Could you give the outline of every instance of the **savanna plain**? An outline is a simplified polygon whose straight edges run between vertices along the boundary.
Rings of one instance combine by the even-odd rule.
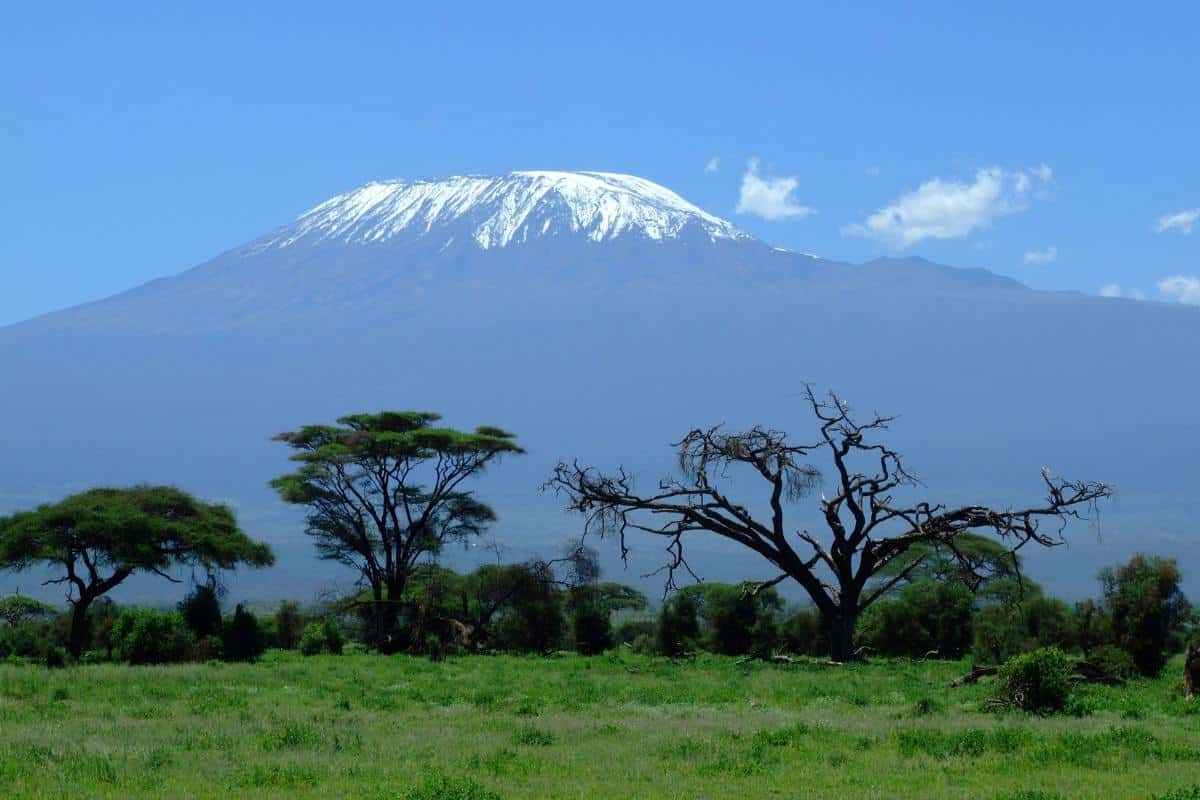
[[[55,670],[33,665],[0,664],[0,797],[352,797],[416,800],[493,800],[497,798],[961,798],[1043,800],[1051,798],[1200,798],[1200,703],[1183,699],[1178,655],[1156,679],[1137,679],[1121,686],[1083,685],[1073,690],[1067,713],[1048,716],[990,709],[990,678],[951,689],[951,681],[970,669],[969,662],[878,659],[835,667],[813,658],[782,664],[709,655],[678,659],[638,655],[620,649],[605,655],[451,657],[444,660],[360,653],[307,657],[271,650],[256,664],[210,663],[155,666],[83,664]]]

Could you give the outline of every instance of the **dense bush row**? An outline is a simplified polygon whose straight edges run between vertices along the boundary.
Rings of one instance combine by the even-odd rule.
[[[868,610],[859,629],[859,640],[887,655],[959,657],[969,653],[978,661],[997,665],[1018,654],[1049,646],[1080,654],[1117,677],[1159,674],[1169,653],[1180,652],[1197,631],[1197,615],[1179,589],[1181,575],[1174,561],[1140,554],[1125,565],[1101,572],[1103,594],[1099,600],[1087,600],[1074,605],[1046,596],[1034,582],[1003,577],[972,593],[961,584],[930,579],[915,580]]]
[[[108,600],[97,602],[89,612],[87,659],[146,664],[217,659],[251,662],[268,647],[299,650],[306,655],[342,653],[347,639],[381,650],[423,653],[435,658],[454,653],[495,651],[544,653],[565,648],[592,655],[620,645],[643,653],[679,657],[698,651],[766,658],[779,654],[823,656],[829,651],[819,614],[807,607],[789,609],[773,587],[751,592],[747,587],[720,583],[695,584],[673,593],[654,614],[644,596],[630,587],[596,580],[559,581],[544,562],[525,565],[486,565],[464,575],[432,564],[419,568],[396,603],[359,595],[307,610],[292,602],[280,603],[271,618],[261,619],[241,606],[225,614],[216,584],[200,584],[172,611],[119,607]],[[1180,574],[1173,561],[1139,555],[1125,565],[1102,573],[1103,597],[1072,605],[1045,595],[1037,585],[1014,574],[1000,574],[972,591],[950,574],[947,562],[899,583],[868,609],[858,628],[857,641],[864,652],[890,656],[957,658],[972,654],[977,663],[1000,664],[1022,654],[1054,648],[1051,655],[1010,663],[999,682],[1012,697],[1043,691],[1028,685],[1030,669],[1040,673],[1063,652],[1074,652],[1115,680],[1158,673],[1168,653],[1180,649],[1194,632],[1197,618],[1178,588]],[[52,664],[65,663],[65,620],[59,611],[26,598],[0,599],[0,657],[17,657]]]
[[[140,607],[120,607],[107,598],[94,604],[88,613],[86,661],[114,661],[135,664],[160,664],[207,660],[254,661],[269,647],[293,649],[303,645],[301,631],[308,637],[310,627],[319,634],[320,644],[313,652],[341,652],[343,638],[335,618],[310,623],[295,603],[282,603],[272,619],[261,619],[239,604],[230,615],[223,613],[215,586],[209,584],[197,586],[174,611]],[[0,607],[23,602],[29,611],[19,617],[5,616],[9,624],[0,626],[0,658],[19,659],[59,666],[69,661],[65,645],[68,623],[65,613],[20,596],[0,599]]]

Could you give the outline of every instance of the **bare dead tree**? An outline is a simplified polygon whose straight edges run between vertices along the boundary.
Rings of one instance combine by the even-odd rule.
[[[628,556],[627,534],[634,530],[666,538],[669,561],[664,567],[669,591],[681,570],[695,577],[685,557],[684,538],[702,534],[720,536],[754,551],[781,571],[777,577],[748,588],[756,592],[790,579],[800,584],[816,606],[829,633],[831,657],[838,661],[854,659],[853,635],[860,613],[918,568],[923,556],[884,578],[881,572],[919,542],[946,548],[960,559],[963,571],[980,582],[979,564],[956,551],[956,537],[971,531],[988,532],[1007,542],[1013,553],[1031,543],[1049,548],[1063,543],[1064,528],[1071,519],[1084,519],[1087,510],[1112,493],[1104,483],[1066,481],[1043,469],[1046,497],[1040,504],[1020,509],[995,509],[982,505],[949,506],[926,502],[894,503],[894,491],[920,484],[906,469],[898,452],[875,439],[895,418],[875,415],[861,423],[835,393],[822,400],[809,387],[805,396],[819,425],[820,439],[810,444],[792,444],[783,432],[757,427],[736,434],[719,427],[692,430],[677,444],[680,476],[662,479],[652,494],[637,493],[633,476],[623,468],[610,475],[579,464],[559,463],[544,486],[569,499],[569,508],[586,516],[585,531],[617,538],[623,559]],[[806,530],[788,530],[784,506],[809,494],[822,483],[821,472],[807,461],[821,452],[833,461],[831,497],[821,493],[820,509],[828,531],[820,537]],[[747,470],[765,482],[767,516],[754,516],[747,506],[729,497],[724,488],[734,469]],[[1049,531],[1041,528],[1044,521],[1056,522]]]

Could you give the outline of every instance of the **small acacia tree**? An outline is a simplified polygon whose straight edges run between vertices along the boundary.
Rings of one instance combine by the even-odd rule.
[[[14,627],[31,621],[48,618],[58,613],[53,607],[34,599],[17,594],[0,599],[0,618],[10,626]]]
[[[176,488],[164,486],[139,486],[131,488],[100,488],[73,495],[60,502],[0,519],[0,568],[22,570],[42,565],[60,573],[45,582],[64,586],[72,609],[67,648],[76,657],[81,655],[86,639],[87,612],[92,603],[136,572],[149,572],[179,583],[167,570],[186,565],[213,571],[245,565],[260,567],[274,563],[270,547],[250,539],[237,525],[234,513],[227,506],[205,503]]]
[[[392,634],[410,573],[421,559],[437,555],[447,543],[477,536],[496,518],[493,510],[462,488],[465,482],[505,455],[525,452],[515,443],[513,434],[495,427],[481,426],[472,433],[434,426],[441,416],[426,412],[388,412],[341,417],[336,425],[311,425],[274,437],[296,451],[291,457],[300,468],[271,482],[285,502],[308,506],[307,533],[314,539],[321,558],[339,562],[357,570],[372,594],[377,644],[384,647]]]
[[[995,509],[982,505],[948,506],[926,502],[898,503],[892,499],[896,490],[919,485],[902,464],[900,453],[874,439],[894,418],[876,416],[860,422],[834,393],[822,401],[809,389],[805,395],[819,426],[820,438],[813,444],[792,444],[785,433],[759,427],[740,433],[727,433],[719,427],[693,430],[676,444],[681,477],[662,479],[654,492],[637,493],[632,475],[623,469],[611,475],[577,464],[559,463],[546,485],[568,498],[570,508],[586,516],[586,530],[618,535],[623,556],[627,554],[626,535],[631,529],[666,538],[668,543],[667,588],[672,588],[677,570],[691,571],[685,558],[684,539],[697,535],[716,535],[754,551],[781,571],[777,578],[746,588],[753,593],[791,578],[809,595],[821,616],[835,661],[854,658],[853,634],[861,612],[925,564],[922,557],[913,558],[897,573],[883,577],[886,569],[917,545],[936,545],[956,554],[957,538],[971,531],[985,531],[1007,541],[1013,551],[1032,543],[1048,547],[1061,543],[1064,524],[1111,491],[1103,483],[1063,481],[1043,471],[1046,498],[1041,504],[1021,509]],[[785,520],[785,503],[801,499],[820,484],[821,473],[806,460],[823,451],[833,465],[832,496],[821,495],[820,510],[828,532],[820,537],[805,530],[789,530]],[[740,469],[765,482],[764,518],[726,493],[727,478]],[[962,570],[977,573],[981,565],[977,559],[962,557]],[[1052,533],[1041,530],[1040,523],[1048,519],[1060,523]]]
[[[1102,570],[1099,577],[1103,585],[1106,610],[1114,643],[1130,655],[1141,675],[1154,676],[1161,671],[1167,659],[1166,653],[1172,634],[1187,615],[1190,605],[1180,588],[1181,574],[1177,564],[1173,559],[1137,554],[1127,564]]]

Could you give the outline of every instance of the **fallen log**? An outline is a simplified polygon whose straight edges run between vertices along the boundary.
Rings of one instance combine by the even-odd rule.
[[[1078,676],[1083,678],[1085,682],[1094,683],[1099,683],[1107,685],[1122,685],[1124,681],[1107,673],[1099,667],[1085,660],[1079,660],[1075,665]]]
[[[975,666],[969,673],[953,680],[949,683],[951,688],[955,688],[962,685],[977,683],[980,678],[997,674],[1000,666]]]
[[[1124,681],[1108,674],[1103,669],[1085,660],[1077,660],[1074,665],[1076,679],[1088,683],[1098,683],[1108,685],[1122,685]],[[975,666],[971,672],[950,681],[950,687],[955,688],[959,686],[976,683],[983,677],[997,675],[1000,666]]]

